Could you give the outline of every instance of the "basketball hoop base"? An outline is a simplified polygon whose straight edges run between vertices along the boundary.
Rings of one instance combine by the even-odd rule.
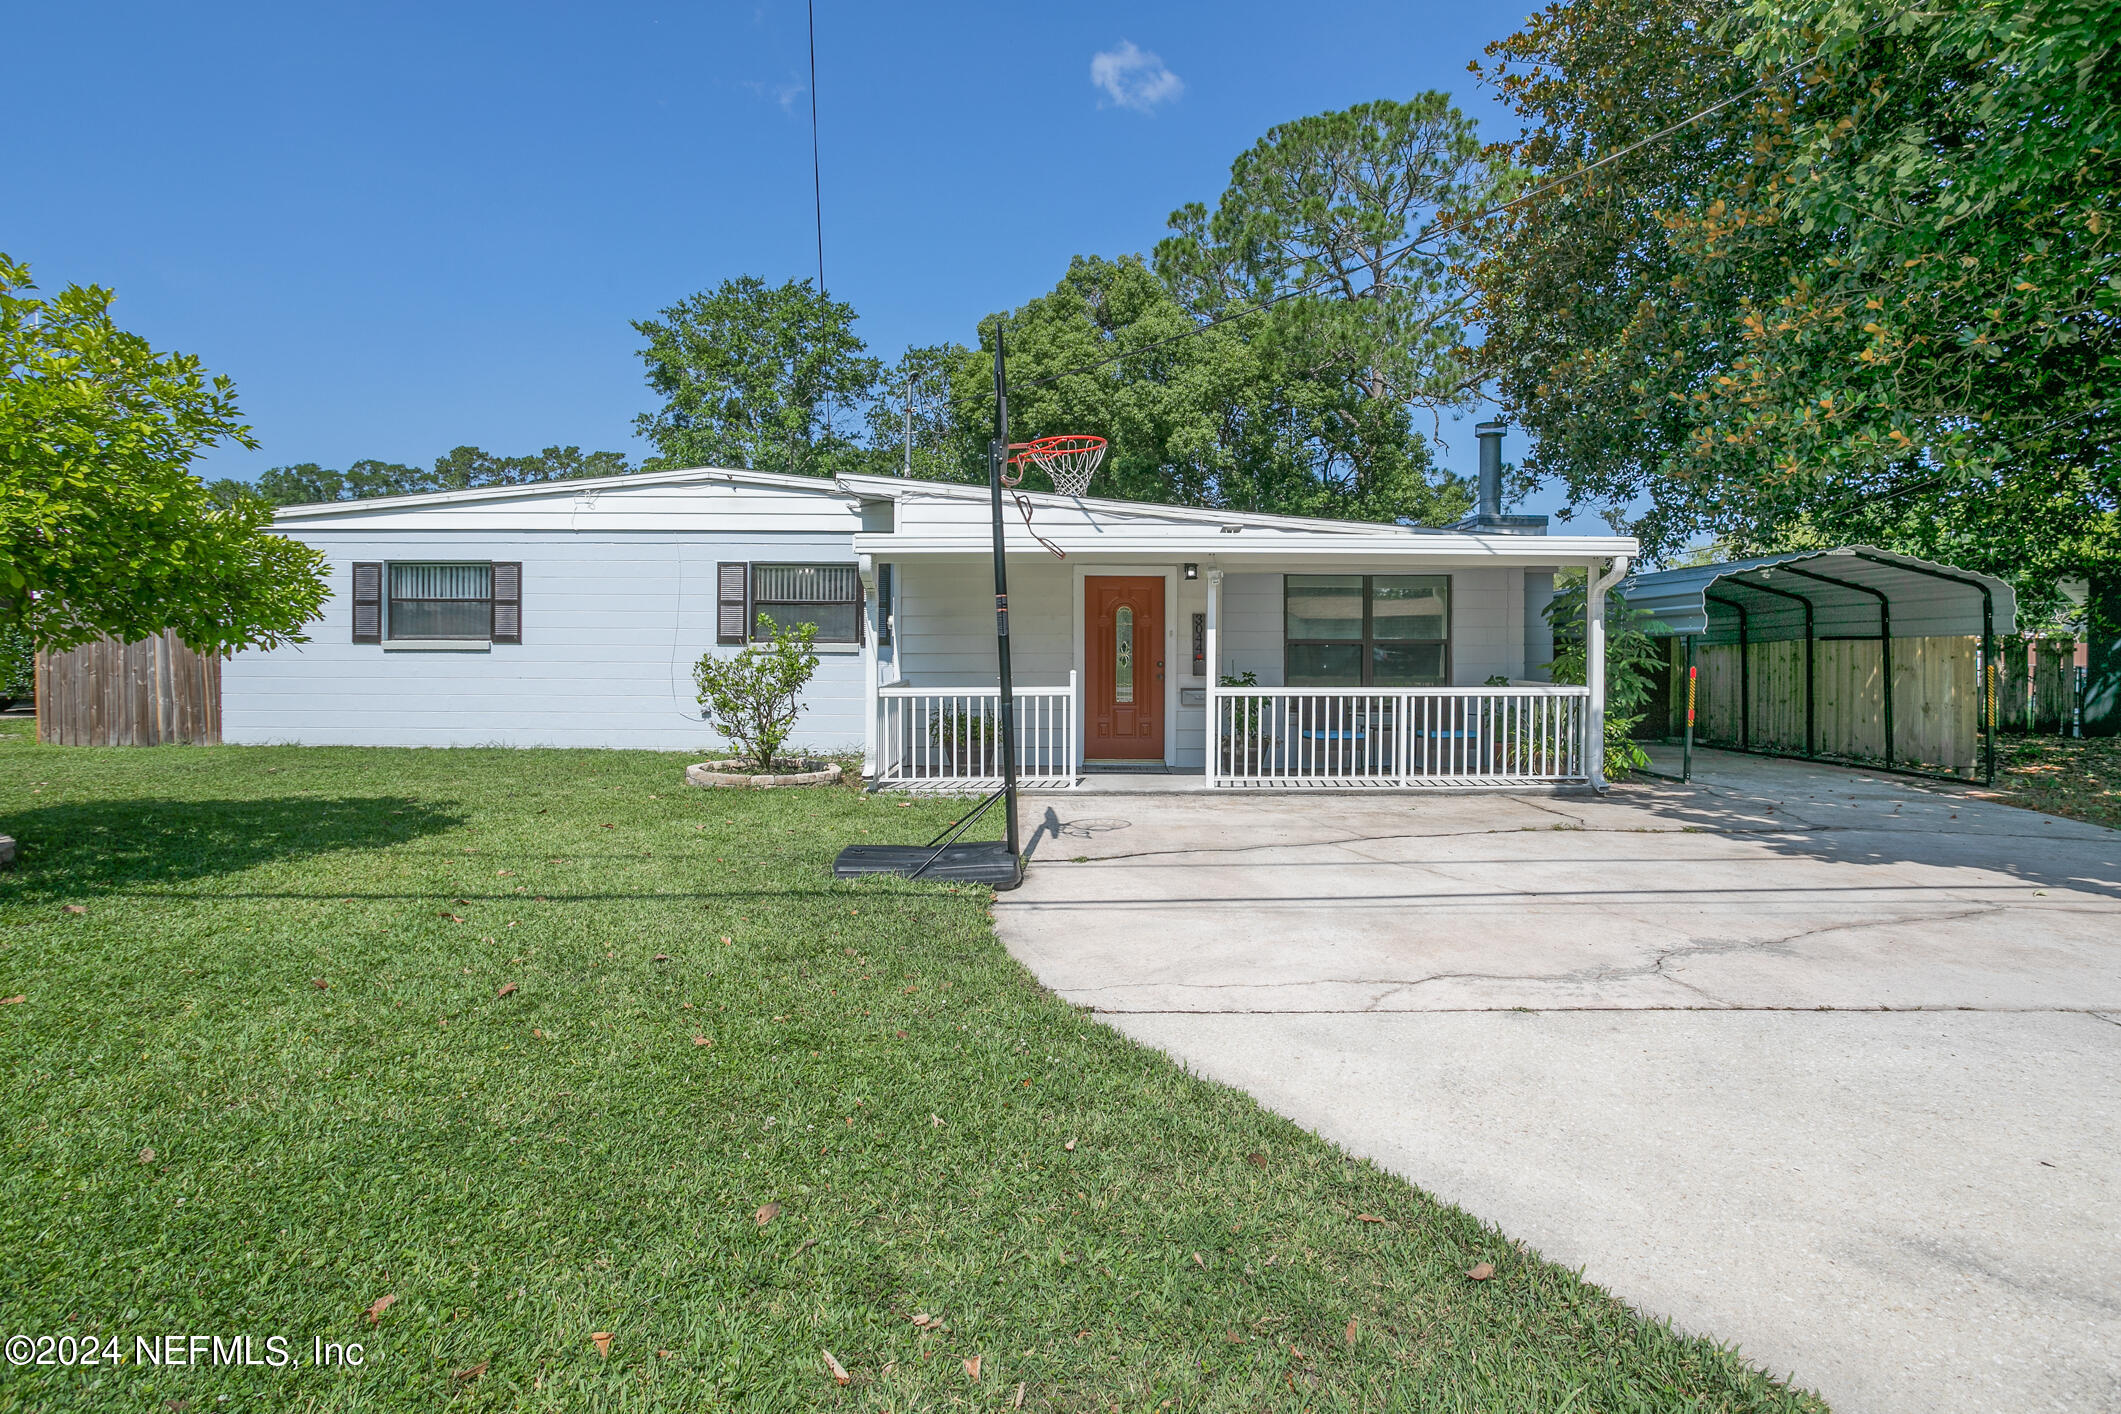
[[[834,877],[845,879],[880,873],[943,882],[980,884],[998,891],[1010,891],[1023,883],[1022,859],[1009,854],[1006,844],[998,840],[950,844],[939,849],[921,846],[864,845],[848,846],[836,857],[833,867]]]

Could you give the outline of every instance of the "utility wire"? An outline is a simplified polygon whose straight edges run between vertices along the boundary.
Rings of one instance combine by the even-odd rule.
[[[1514,209],[1676,133],[1798,72],[1819,57],[1815,54],[1644,137],[1517,196],[1466,217],[1453,219],[1453,225],[1471,226]],[[1013,385],[1029,389],[1098,370],[1131,357],[1205,333],[1221,325],[1266,310],[1282,302],[1307,295],[1340,277],[1338,272],[1326,271],[1307,283],[1215,317],[1184,332],[1112,354],[1098,361]],[[1422,243],[1416,239],[1379,257],[1380,264],[1410,253]],[[1894,16],[1888,16],[1867,29],[1859,39],[1891,22]]]
[[[815,35],[815,0],[810,0],[807,6],[808,22],[810,106],[813,132],[813,167],[814,209],[820,297],[826,293],[824,251],[822,227],[821,169],[820,165],[817,96],[817,77]]]
[[[821,305],[828,299],[826,283],[822,226],[821,172],[817,99],[817,78],[815,36],[815,0],[807,0],[810,108],[812,123],[814,213],[818,270],[818,292]],[[822,403],[825,437],[830,438],[832,416],[831,395],[828,389],[823,395]]]

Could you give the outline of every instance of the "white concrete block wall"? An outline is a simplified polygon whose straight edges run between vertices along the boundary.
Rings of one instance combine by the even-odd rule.
[[[234,656],[223,673],[223,739],[233,743],[455,746],[485,745],[630,747],[705,751],[724,744],[702,719],[691,665],[716,644],[716,565],[726,561],[811,563],[852,562],[848,534],[823,528],[799,532],[482,531],[288,528],[283,531],[326,552],[334,596],[310,631],[313,642]],[[523,641],[480,652],[399,650],[350,642],[350,565],[361,560],[520,561],[523,567]],[[823,651],[792,741],[801,748],[859,748],[865,729],[863,661],[859,650]]]

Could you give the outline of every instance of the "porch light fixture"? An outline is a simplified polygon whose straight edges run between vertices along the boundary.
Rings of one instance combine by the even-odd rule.
[[[1183,566],[1183,575],[1186,580],[1197,580],[1199,576],[1199,568],[1197,563],[1187,561]]]

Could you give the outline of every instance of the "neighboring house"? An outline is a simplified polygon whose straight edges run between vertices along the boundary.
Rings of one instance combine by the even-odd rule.
[[[820,668],[807,692],[796,745],[864,751],[872,776],[891,783],[963,787],[998,775],[990,499],[987,488],[857,475],[834,480],[725,470],[695,470],[283,508],[275,528],[326,553],[334,595],[308,644],[236,655],[224,671],[224,739],[252,743],[575,746],[708,750],[720,744],[697,705],[691,667],[703,652],[740,645],[759,617],[817,623]],[[1542,614],[1560,567],[1616,576],[1638,549],[1629,539],[1410,528],[1027,494],[1040,545],[1012,499],[1005,502],[1013,656],[1024,775],[1058,785],[1101,763],[1207,774],[1212,783],[1420,785],[1591,779],[1601,704],[1595,691],[1541,682],[1552,647]],[[1474,519],[1522,532],[1525,517]],[[1247,674],[1257,686],[1223,688],[1217,679]]]

